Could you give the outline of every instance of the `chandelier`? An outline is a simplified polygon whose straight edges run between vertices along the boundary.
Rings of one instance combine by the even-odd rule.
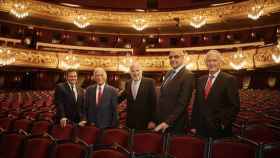
[[[90,25],[89,19],[85,16],[81,15],[80,15],[76,17],[73,22],[76,26],[83,29],[84,28],[85,28]]]
[[[81,66],[80,65],[78,58],[70,52],[68,56],[67,54],[62,60],[60,65],[62,69],[66,70],[69,69],[77,69]]]
[[[272,56],[273,61],[276,63],[280,63],[280,39],[278,39],[278,44],[277,44],[275,52],[276,52],[278,53],[273,53]]]
[[[230,66],[234,69],[236,70],[240,70],[240,69],[244,68],[245,64],[246,64],[245,57],[243,53],[242,48],[238,48],[237,52],[233,55],[233,59],[231,60],[234,60],[230,62]]]
[[[199,28],[206,24],[207,18],[204,16],[195,16],[191,18],[190,25],[195,28]]]
[[[148,25],[146,21],[143,19],[136,19],[132,25],[132,26],[135,30],[140,31],[144,30]]]
[[[253,19],[251,20],[255,20],[259,19],[260,15],[261,17],[264,11],[262,10],[264,9],[263,5],[257,4],[255,4],[251,9],[249,13],[248,14],[248,18]]]
[[[16,60],[15,54],[10,51],[9,49],[2,47],[0,49],[0,66],[10,65],[11,64],[15,62]]]
[[[23,3],[15,3],[14,5],[13,3],[11,10],[10,8],[10,13],[17,17],[18,18],[20,18],[21,19],[26,17],[29,16],[29,13],[27,4]]]

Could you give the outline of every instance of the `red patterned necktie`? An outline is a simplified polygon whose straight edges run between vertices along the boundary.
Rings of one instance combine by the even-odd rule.
[[[99,104],[101,101],[102,95],[103,95],[101,86],[99,86],[98,93],[97,102],[96,100],[96,105],[100,105]]]
[[[204,91],[204,96],[206,100],[208,96],[212,86],[212,83],[214,76],[212,75],[210,76],[209,77],[206,84]]]

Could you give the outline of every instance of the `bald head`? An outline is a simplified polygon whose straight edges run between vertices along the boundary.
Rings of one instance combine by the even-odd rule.
[[[208,51],[207,55],[206,53],[205,63],[209,71],[209,73],[213,74],[218,71],[220,70],[222,63],[222,57],[221,53],[217,50],[212,50]]]
[[[134,80],[136,81],[141,80],[142,76],[142,69],[141,65],[137,62],[134,62],[130,67],[130,75],[133,81]]]

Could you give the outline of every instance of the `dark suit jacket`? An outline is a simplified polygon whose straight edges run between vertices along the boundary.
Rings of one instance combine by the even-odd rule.
[[[189,104],[192,94],[194,87],[194,77],[192,73],[184,68],[182,68],[173,78],[172,80],[168,81],[165,85],[161,87],[159,99],[158,103],[157,116],[159,122],[166,122],[170,127],[171,132],[178,133],[183,133],[185,128],[188,127],[189,123],[188,118],[187,107]],[[166,76],[168,76],[170,72],[168,72]]]
[[[56,121],[58,121],[63,117],[65,117],[71,121],[76,122],[76,123],[82,120],[85,120],[84,111],[84,106],[83,108],[84,102],[84,90],[78,86],[76,84],[76,89],[78,94],[76,102],[74,94],[66,81],[57,85],[55,89],[54,99],[54,103],[56,106]]]
[[[127,121],[126,123],[128,128],[133,128],[138,130],[142,130],[147,129],[147,126],[150,121],[155,121],[155,114],[156,108],[155,110],[156,105],[156,101],[155,82],[153,79],[143,77],[140,82],[139,88],[137,94],[135,101],[134,99],[131,90],[131,88],[132,80],[127,81],[125,91],[126,96],[127,100]]]
[[[117,113],[116,109],[117,105],[117,94],[116,89],[109,85],[105,84],[103,91],[103,93],[100,104],[96,106],[96,90],[97,86],[96,84],[87,88],[86,93],[86,99],[85,103],[87,118],[88,122],[93,123],[99,128],[116,127],[118,123],[117,118]]]
[[[207,98],[206,100],[204,97],[204,90],[208,77],[208,75],[203,76],[198,80],[196,90],[196,96],[192,113],[192,127],[197,129],[198,134],[207,137],[212,137],[217,138],[222,137],[231,136],[231,132],[232,122],[234,121],[237,114],[239,112],[240,106],[238,87],[235,77],[223,72],[220,72],[212,86]]]

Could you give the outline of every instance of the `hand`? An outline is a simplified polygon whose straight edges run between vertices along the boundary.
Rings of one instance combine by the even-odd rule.
[[[157,125],[153,122],[151,120],[148,124],[148,127],[146,128],[150,129],[154,129],[156,126]]]
[[[81,121],[77,124],[80,126],[86,126],[84,125],[88,122],[84,121]]]
[[[64,117],[60,119],[60,125],[63,129],[66,125],[67,123],[67,118],[65,117]]]
[[[155,127],[154,131],[159,132],[157,131],[162,131],[164,134],[165,130],[170,126],[166,123],[164,122],[160,123],[159,125]]]
[[[197,129],[193,128],[189,130],[191,131],[190,132],[194,134],[196,134],[196,130]]]

